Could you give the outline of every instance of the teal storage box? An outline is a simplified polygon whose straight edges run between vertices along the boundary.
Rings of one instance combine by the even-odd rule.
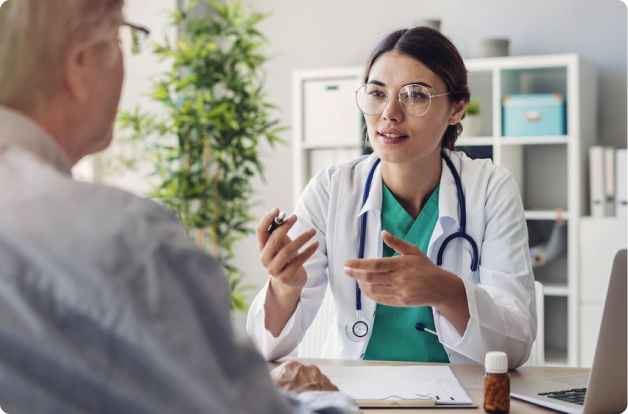
[[[545,136],[566,135],[566,108],[564,95],[556,93],[554,94],[535,94],[505,95],[503,101],[503,136]]]

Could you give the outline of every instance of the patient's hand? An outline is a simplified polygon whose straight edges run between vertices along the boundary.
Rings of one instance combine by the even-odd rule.
[[[298,393],[309,391],[338,391],[338,388],[314,365],[304,365],[296,361],[292,360],[283,363],[271,371],[271,378],[277,386],[291,392]]]

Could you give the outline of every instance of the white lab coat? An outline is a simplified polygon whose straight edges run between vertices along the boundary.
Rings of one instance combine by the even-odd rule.
[[[503,167],[493,165],[490,160],[473,160],[460,152],[447,152],[460,175],[466,200],[467,233],[479,244],[479,285],[470,282],[471,247],[459,237],[447,245],[442,267],[462,277],[467,295],[470,317],[464,336],[460,335],[450,322],[435,309],[433,313],[439,340],[444,346],[452,363],[483,363],[487,351],[503,351],[508,354],[509,368],[517,368],[528,359],[532,344],[536,337],[536,310],[533,273],[529,254],[527,229],[520,195],[514,177]],[[382,192],[381,165],[376,168],[369,197],[362,207],[362,197],[366,178],[377,157],[373,155],[324,169],[310,181],[296,207],[297,222],[288,234],[293,238],[312,227],[317,228],[318,249],[305,265],[308,278],[295,311],[277,338],[264,328],[264,305],[268,284],[257,295],[250,308],[247,321],[247,331],[266,360],[273,360],[287,355],[297,347],[318,311],[329,283],[334,300],[336,318],[328,333],[321,358],[359,359],[363,357],[368,342],[353,342],[346,336],[345,327],[348,320],[356,315],[356,281],[343,273],[343,264],[346,259],[358,257],[360,215],[368,214],[365,244],[365,258],[382,257],[381,220]],[[443,160],[440,185],[439,216],[426,253],[435,264],[439,248],[446,237],[459,230],[459,206],[454,177]],[[373,326],[376,303],[362,293],[362,316]]]

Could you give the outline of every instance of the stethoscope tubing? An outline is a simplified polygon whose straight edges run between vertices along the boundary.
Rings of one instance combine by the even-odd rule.
[[[359,258],[364,259],[365,241],[366,237],[365,237],[367,221],[367,214],[363,214],[361,218],[360,242],[359,245]],[[362,207],[364,206],[369,195],[370,191],[371,184],[374,173],[381,160],[380,158],[377,158],[370,171],[368,175],[363,196]],[[356,311],[359,313],[362,307],[361,304],[361,290],[357,281],[356,282]]]

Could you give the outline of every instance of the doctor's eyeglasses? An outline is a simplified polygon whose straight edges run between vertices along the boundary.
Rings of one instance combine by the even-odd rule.
[[[432,95],[425,86],[418,84],[409,84],[401,88],[398,94],[398,100],[401,107],[405,113],[411,116],[419,117],[427,113],[431,105],[432,98],[440,97],[450,94],[451,92],[436,95]],[[365,84],[356,91],[356,102],[360,111],[366,115],[378,115],[383,112],[389,100],[389,95],[385,88],[379,85],[373,84]]]
[[[133,55],[141,53],[145,48],[150,31],[143,27],[132,24],[124,21],[119,28],[119,42],[123,53],[128,54],[133,54]]]

